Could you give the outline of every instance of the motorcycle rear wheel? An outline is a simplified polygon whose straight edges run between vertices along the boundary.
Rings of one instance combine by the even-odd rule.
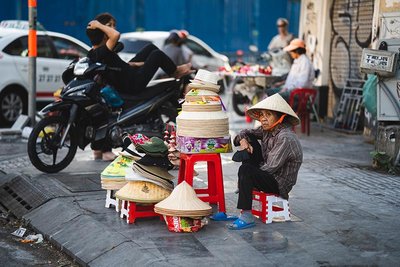
[[[67,120],[60,116],[51,116],[43,119],[35,126],[30,135],[28,141],[28,153],[31,163],[40,171],[48,173],[55,173],[61,171],[69,165],[75,156],[77,149],[77,138],[72,127],[70,129],[65,139],[64,144],[60,147],[61,139],[67,126]]]

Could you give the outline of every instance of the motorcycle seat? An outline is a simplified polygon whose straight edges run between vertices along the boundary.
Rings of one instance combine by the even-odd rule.
[[[168,78],[164,79],[160,79],[151,81],[143,92],[137,95],[135,95],[124,93],[119,93],[123,100],[129,102],[139,102],[143,100],[149,99],[165,91],[169,88],[175,88],[177,81],[173,78]]]

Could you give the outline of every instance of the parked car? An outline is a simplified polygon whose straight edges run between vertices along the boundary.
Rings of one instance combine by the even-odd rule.
[[[26,21],[1,21],[0,26],[0,126],[10,126],[18,117],[22,113],[26,114],[28,109],[28,93],[29,89],[28,72],[28,25]],[[61,75],[72,60],[78,57],[82,57],[86,55],[90,48],[88,45],[70,36],[59,33],[47,31],[37,31],[37,86],[36,98],[38,107],[53,100],[53,92],[63,85]]]
[[[216,71],[220,67],[229,67],[229,61],[227,56],[218,53],[201,40],[193,35],[189,35],[187,38],[185,43],[188,48],[192,50],[193,54],[192,62],[194,67],[199,68],[203,68],[212,71]],[[152,43],[158,47],[162,48],[166,39],[169,35],[169,32],[165,31],[146,31],[142,32],[130,32],[121,34],[120,40],[124,45],[124,49],[119,54],[123,60],[128,61],[142,48],[148,44]]]

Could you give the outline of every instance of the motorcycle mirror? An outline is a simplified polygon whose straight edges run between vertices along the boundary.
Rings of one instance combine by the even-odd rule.
[[[124,48],[124,44],[121,42],[117,42],[117,43],[114,48],[113,50],[116,54],[117,53],[121,52]]]

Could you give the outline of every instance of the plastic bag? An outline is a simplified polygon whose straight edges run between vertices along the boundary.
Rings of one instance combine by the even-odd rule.
[[[375,75],[370,74],[369,73],[368,78],[364,84],[363,89],[363,102],[365,107],[368,111],[370,113],[374,116],[378,115],[377,114],[377,91],[378,77]]]
[[[124,104],[124,101],[114,89],[108,86],[106,86],[101,90],[101,94],[104,99],[105,99],[106,103],[115,108],[120,107]]]

